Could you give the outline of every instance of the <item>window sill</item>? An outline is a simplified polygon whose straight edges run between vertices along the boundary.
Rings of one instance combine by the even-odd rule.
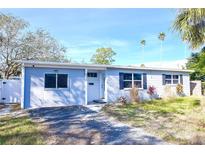
[[[65,90],[69,90],[69,88],[44,88],[44,91],[54,91]]]
[[[177,86],[179,83],[175,84],[166,84],[163,86]]]
[[[125,89],[120,89],[123,90],[128,91],[132,89],[133,88],[123,88]],[[136,88],[139,90],[143,90],[143,88]]]

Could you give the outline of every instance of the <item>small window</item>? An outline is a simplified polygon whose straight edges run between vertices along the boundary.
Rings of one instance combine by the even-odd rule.
[[[134,74],[134,86],[138,88],[142,88],[142,74]]]
[[[87,77],[92,77],[97,78],[97,73],[89,72],[88,74],[87,72]]]
[[[142,81],[134,81],[134,86],[138,88],[142,88]]]
[[[56,88],[56,74],[45,74],[45,88]]]
[[[67,85],[67,81],[68,75],[66,74],[57,74],[57,88],[67,88],[68,86]]]
[[[123,88],[131,88],[132,86],[132,81],[123,81]]]
[[[68,86],[68,75],[66,74],[45,74],[45,81],[44,85],[45,83],[44,87],[47,88],[67,88]]]
[[[132,74],[130,73],[126,73],[124,74],[123,75],[123,88],[131,88],[132,86]]]
[[[123,82],[122,80],[123,84],[123,88],[132,88],[132,84],[133,85],[138,88],[142,88],[142,74],[136,74],[128,73],[124,73],[123,76]]]
[[[171,75],[165,75],[165,84],[171,84],[172,83],[172,79]]]
[[[132,80],[132,74],[130,73],[125,73],[123,79],[126,80]]]
[[[134,74],[134,80],[141,80],[142,78],[141,74]]]
[[[179,82],[179,75],[165,75],[165,84],[178,84]]]
[[[178,84],[179,82],[179,75],[173,75],[173,84]]]

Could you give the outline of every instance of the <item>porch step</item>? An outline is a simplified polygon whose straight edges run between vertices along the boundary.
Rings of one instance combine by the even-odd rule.
[[[93,100],[94,103],[101,104],[105,104],[107,102],[102,99],[98,99],[100,100]]]

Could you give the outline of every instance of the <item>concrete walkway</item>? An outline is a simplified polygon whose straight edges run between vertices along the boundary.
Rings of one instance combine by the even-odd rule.
[[[48,144],[119,144],[125,145],[154,144],[167,144],[158,138],[151,135],[145,132],[140,128],[135,128],[112,119],[106,116],[101,112],[99,112],[100,106],[94,111],[92,108],[96,106],[69,106],[67,107],[62,107],[42,108],[30,110],[29,111],[30,116],[37,122],[47,126],[49,133],[53,134],[55,139],[50,141]]]

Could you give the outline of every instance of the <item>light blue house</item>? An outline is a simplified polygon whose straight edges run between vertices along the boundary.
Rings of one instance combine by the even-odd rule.
[[[154,86],[159,97],[163,97],[165,89],[168,84],[170,88],[175,89],[177,84],[181,83],[183,86],[184,94],[188,96],[190,95],[190,80],[189,76],[190,70],[189,70],[158,68],[154,68],[130,66],[103,65],[81,64],[60,63],[50,62],[45,62],[23,61],[22,64],[22,94],[21,107],[24,108],[49,107],[54,106],[79,105],[86,105],[90,102],[101,100],[110,103],[115,102],[121,96],[125,96],[129,100],[130,90],[133,86],[137,86],[139,89],[141,99],[150,99],[147,90],[149,86]]]

